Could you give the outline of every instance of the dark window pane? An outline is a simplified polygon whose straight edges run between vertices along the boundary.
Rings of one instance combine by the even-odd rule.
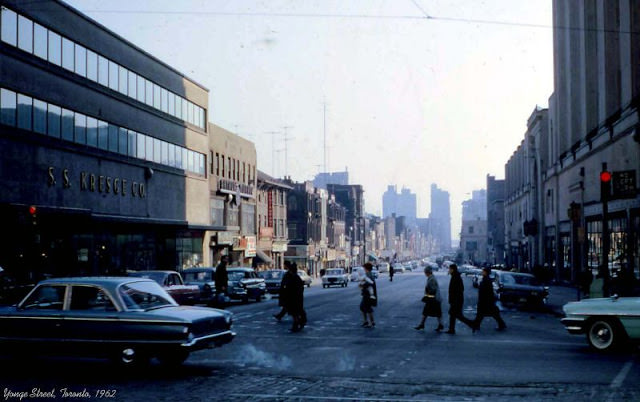
[[[55,105],[49,104],[48,107],[48,114],[47,129],[48,135],[53,137],[60,138],[61,134],[61,108]]]
[[[107,150],[109,145],[109,134],[108,123],[99,120],[98,123],[98,146],[100,149]]]
[[[119,66],[119,80],[118,91],[126,96],[128,92],[128,73],[127,69],[121,66]]]
[[[0,123],[7,125],[13,126],[17,125],[16,124],[17,94],[4,88],[0,90]]]
[[[62,67],[70,71],[74,71],[75,58],[75,54],[74,43],[68,39],[63,37],[62,40]]]
[[[118,91],[118,87],[119,67],[115,62],[111,61],[108,62],[109,76],[109,88],[115,91]]]
[[[32,54],[33,50],[33,22],[29,19],[19,15],[18,20],[18,47],[23,50]]]
[[[62,131],[61,135],[62,139],[70,141],[74,140],[74,112],[66,109],[62,109]]]
[[[145,103],[148,105],[153,106],[153,85],[150,81],[145,79]]]
[[[17,46],[17,14],[13,11],[2,7],[1,12],[2,12],[1,19],[1,40],[13,46]]]
[[[123,128],[119,128],[118,152],[123,155],[127,155],[128,135],[128,134],[127,130]]]
[[[43,59],[48,60],[48,33],[47,29],[40,25],[34,22],[34,49],[33,53],[37,56]]]
[[[109,127],[108,150],[114,152],[118,152],[118,127],[110,124]]]
[[[137,75],[131,71],[128,71],[128,96],[134,99],[136,99],[137,95]]]
[[[79,113],[75,113],[75,130],[74,139],[76,143],[86,144],[86,128],[87,120],[86,116]]]
[[[59,66],[61,65],[61,36],[56,33],[52,31],[48,31],[48,59],[50,62]]]
[[[46,134],[47,130],[47,106],[46,102],[34,99],[33,104],[33,129],[36,133]]]
[[[161,87],[156,84],[153,84],[153,94],[154,98],[153,105],[156,109],[160,109],[161,107]]]
[[[129,130],[128,133],[128,155],[132,157],[137,157],[137,134],[134,130]]]
[[[137,100],[144,103],[145,101],[145,80],[142,76],[137,76]]]
[[[75,72],[80,75],[84,77],[87,73],[87,49],[80,45],[75,44]]]
[[[137,136],[137,152],[136,156],[141,159],[145,159],[146,149],[146,136],[142,134],[138,133]]]
[[[98,82],[98,55],[94,52],[90,50],[87,50],[87,78],[93,81]]]
[[[33,102],[32,98],[22,94],[18,94],[18,107],[17,126],[22,129],[28,130],[32,130],[32,116]]]
[[[91,117],[87,117],[87,144],[88,146],[97,147],[98,132],[98,123],[97,119]]]
[[[102,85],[108,87],[109,81],[109,61],[105,58],[101,56],[98,56],[98,82]]]

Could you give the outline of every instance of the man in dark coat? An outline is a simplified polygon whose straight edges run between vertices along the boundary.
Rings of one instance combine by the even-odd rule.
[[[492,281],[490,277],[491,269],[487,267],[482,269],[482,280],[479,286],[477,309],[477,314],[473,324],[473,328],[474,332],[479,330],[483,318],[489,316],[494,318],[498,325],[497,330],[506,330],[506,325],[501,317],[500,312],[495,303],[495,294],[494,296]]]
[[[463,310],[464,296],[464,285],[456,264],[450,264],[449,269],[450,278],[448,300],[450,305],[449,314],[449,329],[445,332],[448,334],[455,334],[455,321],[458,319],[472,328],[474,328],[473,321],[464,317],[462,310]]]
[[[282,300],[282,306],[293,319],[293,325],[291,329],[292,332],[297,332],[301,330],[306,323],[306,315],[303,306],[304,284],[298,275],[296,265],[289,263],[287,266],[286,262],[287,271],[284,275],[282,280],[280,297]]]
[[[228,256],[222,256],[220,262],[216,268],[215,275],[216,300],[220,303],[222,299],[223,300],[227,293],[228,281],[227,265],[228,261]]]

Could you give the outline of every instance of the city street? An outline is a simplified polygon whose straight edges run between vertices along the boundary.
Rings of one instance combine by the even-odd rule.
[[[222,348],[193,353],[182,367],[167,369],[154,362],[150,367],[121,371],[104,361],[45,358],[22,361],[2,357],[0,384],[6,400],[19,400],[20,393],[51,392],[62,401],[64,388],[69,400],[106,398],[105,391],[116,400],[194,401],[198,400],[241,401],[305,400],[444,401],[584,400],[605,401],[639,400],[640,364],[636,350],[611,354],[599,354],[590,350],[583,336],[570,336],[560,323],[556,308],[533,311],[506,310],[501,313],[508,326],[506,332],[496,332],[493,319],[485,319],[479,332],[473,334],[469,328],[458,322],[456,335],[435,332],[436,322],[434,318],[427,319],[425,331],[412,329],[420,320],[425,276],[420,272],[397,274],[391,283],[385,273],[377,280],[379,305],[375,312],[376,325],[374,329],[360,328],[362,318],[358,309],[360,297],[357,283],[351,282],[347,288],[323,289],[318,282],[305,290],[305,302],[309,323],[301,333],[290,333],[290,317],[278,322],[271,316],[278,311],[277,299],[229,307],[235,314],[236,340]],[[465,315],[472,319],[477,290],[472,287],[470,278],[465,278]],[[443,312],[449,308],[446,302],[448,279],[444,272],[437,272],[443,298]],[[21,400],[46,400],[43,396]],[[445,314],[445,328],[449,325]]]

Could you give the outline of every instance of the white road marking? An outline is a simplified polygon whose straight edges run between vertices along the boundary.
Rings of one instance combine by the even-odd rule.
[[[633,361],[628,361],[622,368],[618,374],[614,379],[610,385],[611,388],[618,388],[622,385],[628,374],[633,364]]]

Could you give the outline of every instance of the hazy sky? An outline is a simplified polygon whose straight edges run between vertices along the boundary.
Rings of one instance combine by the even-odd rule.
[[[525,136],[526,122],[536,105],[546,107],[553,88],[551,0],[261,0],[66,0],[69,4],[210,89],[210,121],[255,142],[257,148],[259,169],[278,177],[289,175],[296,181],[308,180],[323,169],[325,132],[328,171],[349,171],[351,184],[362,184],[365,190],[365,211],[381,215],[383,194],[389,184],[407,188],[418,195],[418,217],[427,217],[430,211],[430,183],[434,183],[451,194],[452,234],[459,237],[462,201],[469,198],[472,190],[485,188],[487,173],[504,179],[504,165]]]

